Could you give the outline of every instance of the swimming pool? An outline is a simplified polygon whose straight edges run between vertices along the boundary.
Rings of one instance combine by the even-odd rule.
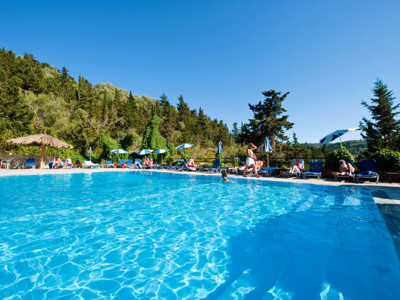
[[[400,299],[400,279],[399,264],[390,235],[369,192],[358,189],[302,184],[241,180],[224,184],[220,178],[204,176],[132,171],[134,172],[86,173],[67,175],[18,176],[0,178],[0,298],[77,298],[91,299],[115,297],[119,299],[145,298],[172,299],[242,299],[390,299]]]

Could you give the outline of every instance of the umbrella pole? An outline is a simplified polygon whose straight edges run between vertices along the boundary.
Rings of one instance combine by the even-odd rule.
[[[44,167],[44,159],[45,149],[46,145],[44,144],[42,144],[41,147],[41,155],[39,169],[43,169]]]

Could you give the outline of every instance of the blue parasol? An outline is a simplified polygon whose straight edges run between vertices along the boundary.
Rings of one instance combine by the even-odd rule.
[[[223,150],[222,149],[222,143],[223,142],[219,141],[217,150],[217,154],[222,154]]]
[[[273,152],[273,149],[269,141],[268,137],[266,137],[263,145],[263,152],[266,153],[267,153],[267,166],[269,167],[269,156],[268,152],[269,153]]]
[[[155,150],[154,154],[161,154],[169,151],[169,149],[160,149],[156,151]]]
[[[146,155],[152,152],[153,152],[153,150],[147,149],[142,149],[144,150],[140,150],[140,151],[136,153],[139,155]]]
[[[111,153],[121,154],[125,154],[129,152],[123,149],[113,149],[115,150],[111,150]]]
[[[362,129],[360,128],[351,128],[347,129],[344,129],[335,131],[329,134],[320,140],[321,145],[322,144],[329,143],[333,141],[337,138],[339,138],[341,143],[341,141],[340,137],[345,134],[356,131]]]

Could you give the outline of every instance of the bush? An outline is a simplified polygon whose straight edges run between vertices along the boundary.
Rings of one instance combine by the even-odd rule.
[[[348,162],[354,162],[354,157],[343,145],[342,147],[330,153],[329,154],[326,160],[326,168],[330,170],[336,170],[338,167],[338,161],[342,159]]]
[[[123,150],[124,149],[128,151],[132,150],[132,151],[136,152],[140,150],[140,148],[142,141],[140,137],[137,133],[133,132],[129,133],[128,133],[121,142],[121,146]]]
[[[171,164],[174,160],[174,156],[175,156],[177,152],[176,148],[173,144],[169,143],[167,146],[167,147],[169,150],[163,159],[164,160],[168,163],[166,164]]]
[[[377,165],[378,171],[395,172],[400,171],[400,152],[393,151],[388,149],[381,149],[371,155],[371,158],[376,160],[377,161]]]

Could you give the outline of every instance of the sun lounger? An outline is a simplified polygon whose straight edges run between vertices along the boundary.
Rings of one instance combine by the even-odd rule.
[[[215,159],[217,160],[214,160],[213,165],[211,168],[207,168],[199,167],[196,169],[200,171],[213,172],[218,172],[222,170],[223,169],[229,170],[227,169],[229,168],[220,168],[221,161],[219,159]]]
[[[356,175],[356,179],[358,183],[360,179],[372,179],[376,181],[376,183],[379,183],[379,176],[377,172],[377,167],[376,160],[370,159],[364,159],[359,162],[359,172],[361,172]]]
[[[321,160],[313,160],[310,162],[309,169],[309,170],[302,173],[302,177],[306,180],[307,176],[316,176],[318,180],[319,179],[322,177],[323,165],[323,161]]]
[[[180,163],[181,161],[181,168],[182,170],[191,171],[195,171],[198,169],[195,167],[189,167],[186,162],[185,160],[181,160]]]
[[[258,171],[258,174],[266,176],[271,176],[272,172],[278,168],[275,167],[268,167],[264,169]]]
[[[338,173],[334,175],[334,178],[336,181],[340,179],[344,180],[349,179],[350,179],[355,182],[355,174],[342,174]],[[346,163],[351,163],[354,167],[354,162],[350,161],[346,161]]]
[[[30,168],[34,169],[35,167],[35,159],[33,158],[28,158],[25,164],[25,168]]]
[[[82,162],[81,164],[80,160],[76,160],[75,165],[72,167],[77,168],[82,168]]]
[[[133,163],[132,159],[128,159],[126,165],[128,168],[133,168],[134,166],[133,167]]]
[[[100,165],[99,164],[95,164],[91,161],[85,161],[83,165],[83,168],[100,168]]]
[[[114,166],[114,165],[111,160],[107,160],[106,159],[105,164],[102,165],[102,167],[107,168],[113,168]]]
[[[122,164],[125,165],[126,165],[126,163],[125,159],[120,159],[119,162],[119,166],[120,168]]]
[[[286,177],[292,176],[295,176],[299,178],[301,176],[302,172],[303,169],[304,171],[304,161],[303,159],[299,159],[300,169],[300,171],[298,172],[293,172],[287,171],[282,174]],[[293,165],[296,161],[296,159],[292,159],[291,165]]]
[[[137,169],[146,169],[153,168],[153,167],[145,165],[142,160],[138,159],[135,159],[134,166]]]

